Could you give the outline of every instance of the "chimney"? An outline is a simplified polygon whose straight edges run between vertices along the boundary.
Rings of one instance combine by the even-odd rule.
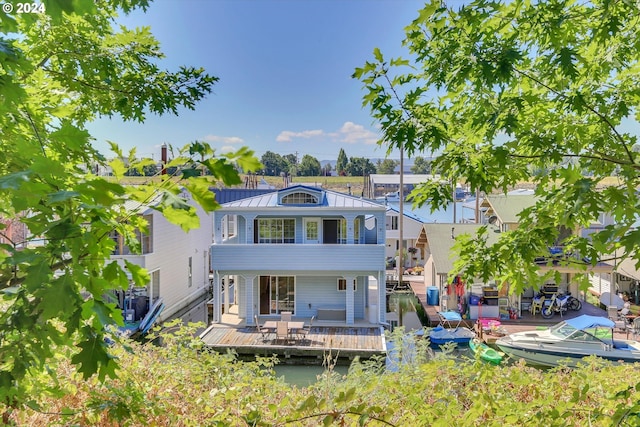
[[[163,143],[161,147],[161,157],[162,169],[161,174],[164,175],[166,174],[166,170],[165,166],[167,163],[167,144]]]

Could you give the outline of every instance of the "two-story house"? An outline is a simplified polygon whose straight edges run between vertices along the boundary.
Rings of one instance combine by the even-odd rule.
[[[328,190],[298,185],[274,192],[223,204],[213,215],[214,243],[211,247],[211,268],[213,275],[213,323],[221,322],[223,307],[228,298],[223,295],[223,283],[234,281],[238,316],[250,325],[254,323],[254,316],[275,317],[284,311],[293,312],[293,316],[301,318],[316,316],[322,321],[322,315],[330,312],[342,314],[342,318],[331,318],[351,325],[360,320],[381,323],[385,321],[385,207],[368,200]]]
[[[116,233],[111,236],[117,245],[110,259],[116,260],[124,266],[124,260],[143,267],[149,272],[151,279],[146,288],[136,293],[147,296],[150,305],[158,299],[162,297],[165,307],[160,317],[164,321],[178,314],[198,300],[205,297],[210,284],[209,279],[209,251],[213,236],[211,215],[207,213],[193,201],[189,202],[196,207],[200,223],[200,228],[186,232],[177,225],[170,223],[162,214],[153,208],[154,201],[142,206],[139,202],[126,202],[127,210],[133,214],[141,215],[148,221],[148,233],[139,233],[142,254],[131,253],[122,236]],[[185,192],[181,196],[190,201],[189,194]]]

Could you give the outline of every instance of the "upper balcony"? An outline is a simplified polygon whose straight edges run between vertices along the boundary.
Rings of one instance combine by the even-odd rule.
[[[212,269],[229,271],[234,270],[255,271],[276,270],[299,271],[358,271],[369,270],[380,271],[385,270],[385,244],[230,244],[211,245]]]

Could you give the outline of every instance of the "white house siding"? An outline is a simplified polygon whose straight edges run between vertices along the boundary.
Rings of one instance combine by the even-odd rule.
[[[590,290],[599,295],[606,292],[611,292],[612,273],[595,273],[589,275],[590,286]],[[614,286],[614,294],[617,290],[617,286]]]
[[[148,256],[147,269],[150,271],[160,269],[160,295],[163,299],[166,306],[162,317],[167,318],[206,292],[209,281],[209,258],[208,253],[212,239],[211,221],[209,216],[200,210],[201,225],[199,229],[190,231],[186,233],[178,226],[169,223],[162,217],[154,221],[154,252]],[[191,286],[189,286],[189,256],[192,260],[191,279]]]
[[[152,242],[153,252],[142,255],[111,256],[120,262],[124,259],[146,268],[148,272],[159,271],[160,283],[160,294],[165,304],[165,308],[161,315],[162,320],[168,318],[200,297],[207,291],[209,282],[209,252],[212,239],[212,223],[211,216],[205,213],[202,209],[198,208],[198,212],[200,219],[200,228],[186,233],[178,226],[170,223],[158,212],[149,210],[147,214],[153,214]],[[189,257],[192,257],[192,271],[191,286],[189,286],[188,269]]]
[[[212,245],[211,251],[215,269],[226,271],[252,271],[275,270],[300,271],[317,270],[319,265],[326,266],[332,270],[348,271],[371,270],[384,270],[384,245],[314,244],[237,244],[225,244],[221,245]]]

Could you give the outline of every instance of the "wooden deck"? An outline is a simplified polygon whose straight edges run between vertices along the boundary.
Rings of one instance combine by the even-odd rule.
[[[528,312],[523,312],[521,317],[517,319],[500,319],[501,326],[501,330],[507,334],[525,331],[529,331],[551,326],[558,323],[564,319],[573,318],[584,314],[607,317],[607,314],[605,310],[583,301],[581,310],[576,312],[570,311],[566,313],[561,317],[557,315],[549,319],[544,319],[540,314],[534,315]],[[440,307],[428,305],[426,299],[426,285],[422,282],[416,282],[412,281],[410,284],[412,290],[422,305],[429,320],[427,327],[434,327],[440,323],[440,318],[438,314]],[[462,324],[475,331],[478,336],[489,344],[495,343],[499,336],[488,333],[484,333],[481,327],[474,320],[463,320]],[[628,339],[630,335],[625,332],[614,330],[614,337],[618,339]]]
[[[219,352],[233,351],[240,356],[248,356],[253,357],[257,355],[266,356],[277,355],[286,358],[295,358],[297,364],[303,359],[308,359],[309,363],[322,363],[326,357],[351,360],[355,357],[366,359],[378,355],[383,356],[387,353],[383,327],[379,326],[314,326],[304,339],[294,341],[287,343],[275,340],[275,334],[271,334],[265,341],[262,334],[253,327],[228,327],[216,325],[212,325],[203,332],[200,337],[209,348]]]

